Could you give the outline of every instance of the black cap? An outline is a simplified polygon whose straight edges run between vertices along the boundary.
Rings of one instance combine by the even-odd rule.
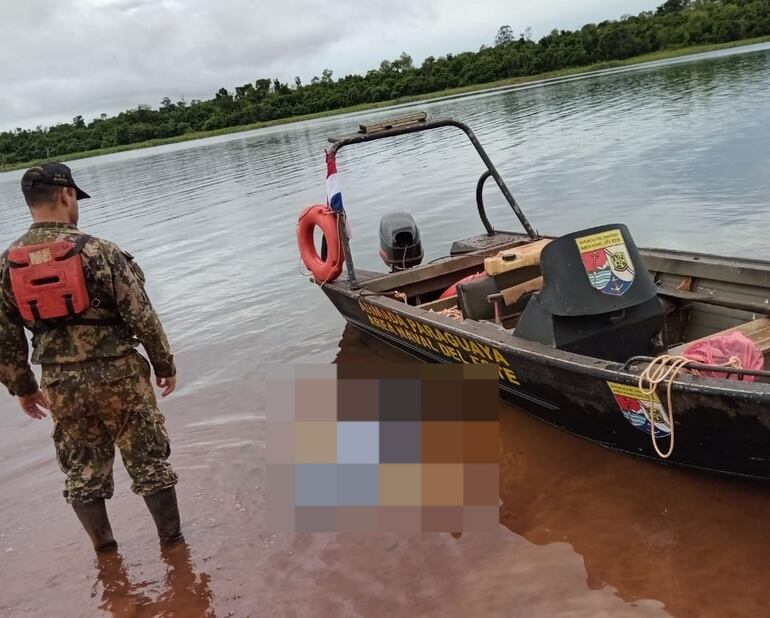
[[[33,186],[41,184],[71,187],[76,190],[76,196],[78,200],[90,198],[90,195],[85,192],[78,187],[73,179],[71,171],[69,167],[61,163],[46,163],[29,169],[23,175],[21,183],[23,188],[30,188]]]

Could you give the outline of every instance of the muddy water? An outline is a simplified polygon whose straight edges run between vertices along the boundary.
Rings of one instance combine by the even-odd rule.
[[[179,497],[188,544],[162,554],[142,500],[132,495],[121,463],[116,463],[116,495],[108,506],[121,549],[108,560],[96,561],[80,527],[61,497],[62,477],[53,457],[50,421],[29,421],[8,397],[0,398],[0,615],[57,616],[666,616],[764,616],[769,595],[770,499],[766,488],[664,468],[604,451],[506,408],[502,409],[502,525],[496,535],[273,535],[264,528],[264,380],[266,363],[403,360],[402,356],[345,327],[324,297],[298,274],[293,224],[302,205],[324,200],[322,149],[327,135],[349,131],[361,118],[331,119],[72,163],[79,182],[95,197],[81,204],[81,228],[112,239],[134,254],[148,275],[150,292],[176,350],[180,371],[180,390],[162,404],[172,436],[172,461],[180,474]],[[560,233],[612,220],[627,222],[638,243],[770,257],[762,228],[770,215],[768,163],[770,53],[766,46],[747,53],[727,53],[583,80],[431,104],[428,111],[468,121],[485,145],[535,226],[546,233]],[[452,240],[481,231],[472,196],[481,166],[460,135],[442,132],[399,139],[388,149],[369,146],[341,154],[340,164],[358,266],[377,268],[376,238],[378,217],[394,206],[412,211],[421,227],[428,260],[446,254]],[[0,175],[0,244],[7,245],[27,224],[18,189],[19,172]],[[489,216],[498,227],[516,228],[509,212],[490,190]]]

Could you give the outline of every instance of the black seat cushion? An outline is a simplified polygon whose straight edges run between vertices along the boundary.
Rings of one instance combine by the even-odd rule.
[[[458,299],[458,304],[463,314],[464,318],[477,320],[494,318],[494,305],[487,300],[489,295],[498,293],[500,290],[495,279],[491,276],[487,276],[467,283],[457,285]]]

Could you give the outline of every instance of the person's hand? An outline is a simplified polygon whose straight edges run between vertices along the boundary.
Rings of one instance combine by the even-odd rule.
[[[156,376],[156,382],[157,386],[164,389],[160,396],[165,397],[169,395],[175,390],[176,386],[176,376],[172,376],[163,378]]]
[[[41,391],[39,390],[32,394],[23,396],[18,396],[17,398],[22,409],[28,416],[34,419],[41,419],[47,416],[43,409],[43,408],[50,409],[50,405]]]

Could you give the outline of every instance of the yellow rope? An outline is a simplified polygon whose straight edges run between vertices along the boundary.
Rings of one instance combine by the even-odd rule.
[[[650,432],[653,448],[660,457],[666,459],[673,453],[675,438],[674,413],[672,398],[672,390],[673,384],[681,372],[693,361],[683,356],[674,356],[665,354],[657,357],[647,366],[640,376],[638,384],[638,388],[644,395],[649,397],[651,412],[648,420],[651,426]],[[670,439],[668,451],[664,454],[658,447],[655,432],[655,393],[658,386],[667,380],[667,399],[668,419],[663,411],[664,420],[668,420],[670,427]],[[738,357],[733,356],[726,362],[718,366],[741,368],[742,364]]]
[[[673,452],[675,439],[674,418],[672,403],[672,384],[681,371],[690,362],[687,358],[680,356],[662,355],[652,360],[639,377],[638,389],[645,395],[649,397],[650,407],[650,413],[649,417],[651,441],[654,449],[661,458],[668,458]],[[657,388],[664,380],[668,380],[667,390],[668,398],[668,419],[664,416],[664,420],[668,420],[670,427],[670,441],[668,451],[664,454],[658,447],[655,432],[655,393]]]

